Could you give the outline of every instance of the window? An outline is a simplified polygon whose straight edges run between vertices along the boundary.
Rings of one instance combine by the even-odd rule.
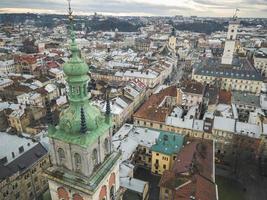
[[[168,161],[168,157],[163,156],[162,159],[163,160]]]
[[[65,160],[65,153],[63,149],[61,148],[58,149],[58,153],[59,163],[62,164],[63,164]]]
[[[110,150],[109,145],[109,141],[107,137],[104,142],[105,153],[106,155],[109,154],[109,148]]]
[[[82,160],[81,162],[81,158],[80,154],[76,153],[74,155],[74,160],[75,170],[79,172],[81,171],[81,167],[82,165],[81,164]]]
[[[97,149],[94,149],[93,152],[93,157],[92,158],[94,166],[98,164],[98,154]]]
[[[114,184],[110,189],[110,198],[111,200],[115,200],[115,190],[114,192],[115,188],[114,190]]]
[[[164,163],[163,168],[164,169],[166,169],[166,165]]]
[[[20,195],[20,193],[18,191],[15,195],[16,199],[19,199]]]

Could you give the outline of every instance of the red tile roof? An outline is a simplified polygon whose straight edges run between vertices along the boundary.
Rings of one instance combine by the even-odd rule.
[[[223,104],[227,104],[230,105],[231,103],[231,97],[232,95],[230,91],[221,90],[219,93],[219,103]]]
[[[172,109],[173,108],[164,106],[159,107],[160,103],[163,101],[166,96],[176,97],[177,95],[177,91],[176,86],[172,86],[163,90],[157,94],[155,94],[151,95],[149,99],[143,104],[133,116],[137,118],[145,119],[153,121],[162,122],[164,122],[166,117],[171,113]]]
[[[176,200],[188,200],[191,198],[189,197],[194,197],[195,200],[216,200],[216,189],[214,183],[199,175],[196,175],[191,178],[191,182],[189,182],[176,190],[175,189],[174,198]]]
[[[216,200],[216,186],[213,179],[214,173],[213,169],[214,165],[213,156],[213,143],[210,141],[204,140],[194,140],[188,144],[179,152],[171,170],[166,170],[163,174],[160,181],[160,187],[164,187],[173,190],[174,200],[187,200],[194,196],[196,200]]]

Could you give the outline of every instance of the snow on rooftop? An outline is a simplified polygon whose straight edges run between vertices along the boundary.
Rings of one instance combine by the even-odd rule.
[[[0,142],[1,140],[0,147],[1,151],[0,152],[0,159],[1,159],[5,157],[7,158],[7,164],[9,163],[30,149],[34,146],[38,144],[38,143],[33,142],[32,139],[24,138],[25,137],[20,137],[16,135],[11,135],[7,133],[3,132],[0,132]]]
[[[252,124],[241,122],[237,122],[236,125],[236,132],[239,134],[255,138],[259,138],[261,134],[260,126],[256,125],[257,124]]]
[[[214,119],[214,121],[213,128],[217,130],[220,130],[234,133],[235,131],[235,119],[228,118],[215,116]]]
[[[148,183],[144,181],[130,177],[124,177],[120,178],[120,186],[136,192],[139,193],[143,193],[145,188]]]
[[[170,116],[169,115],[166,119],[166,125],[168,125],[181,128],[192,129],[193,125],[193,121],[195,120],[191,119],[186,119]]]
[[[135,151],[138,145],[141,145],[149,148],[154,144],[156,143],[156,140],[159,136],[160,132],[158,131],[140,127],[133,127],[135,126],[128,124],[123,125],[120,130],[112,137],[112,141],[114,149],[118,151],[119,149],[122,153],[122,162],[129,159]]]
[[[124,76],[129,77],[144,78],[150,79],[157,78],[159,74],[160,73],[150,70],[145,72],[139,71],[132,71],[128,70],[124,72],[121,72],[119,71],[115,73],[115,76]]]
[[[5,102],[0,102],[0,111],[4,110],[5,109],[9,108],[13,110],[16,110],[20,108],[20,107],[25,108],[25,106],[23,105],[11,103]]]
[[[47,84],[44,89],[49,93],[52,92],[58,88],[53,84]]]

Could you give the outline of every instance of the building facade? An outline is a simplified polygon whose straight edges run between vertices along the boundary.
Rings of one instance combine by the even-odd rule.
[[[87,74],[89,69],[87,65],[79,56],[79,50],[75,41],[74,33],[72,31],[72,39],[71,48],[72,56],[68,62],[64,65],[64,72],[67,77],[67,81],[69,86],[69,92],[68,97],[70,106],[61,112],[59,125],[55,127],[51,117],[48,136],[49,134],[51,149],[51,160],[53,166],[47,169],[46,173],[49,183],[50,193],[53,200],[104,200],[112,200],[116,199],[119,188],[119,163],[120,153],[112,150],[111,142],[112,130],[112,126],[110,116],[110,110],[107,109],[106,116],[102,115],[100,111],[89,102],[89,96],[87,92],[87,87],[89,79]],[[71,11],[70,18],[72,20]]]

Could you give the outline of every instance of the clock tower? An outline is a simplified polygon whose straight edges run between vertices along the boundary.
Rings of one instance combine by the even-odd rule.
[[[62,111],[59,118],[59,124],[55,127],[52,122],[49,124],[48,133],[50,144],[52,166],[46,170],[46,175],[48,179],[50,192],[52,200],[114,200],[118,194],[119,186],[119,162],[120,154],[113,151],[111,142],[112,134],[112,126],[109,111],[104,115],[89,101],[90,93],[88,95],[87,85],[90,80],[88,74],[89,70],[88,66],[80,57],[79,50],[75,41],[75,34],[73,28],[73,17],[69,1],[69,14],[71,38],[71,42],[70,46],[71,56],[70,60],[64,65],[63,69],[66,76],[66,80],[68,84],[69,91],[68,93],[69,107]]]

